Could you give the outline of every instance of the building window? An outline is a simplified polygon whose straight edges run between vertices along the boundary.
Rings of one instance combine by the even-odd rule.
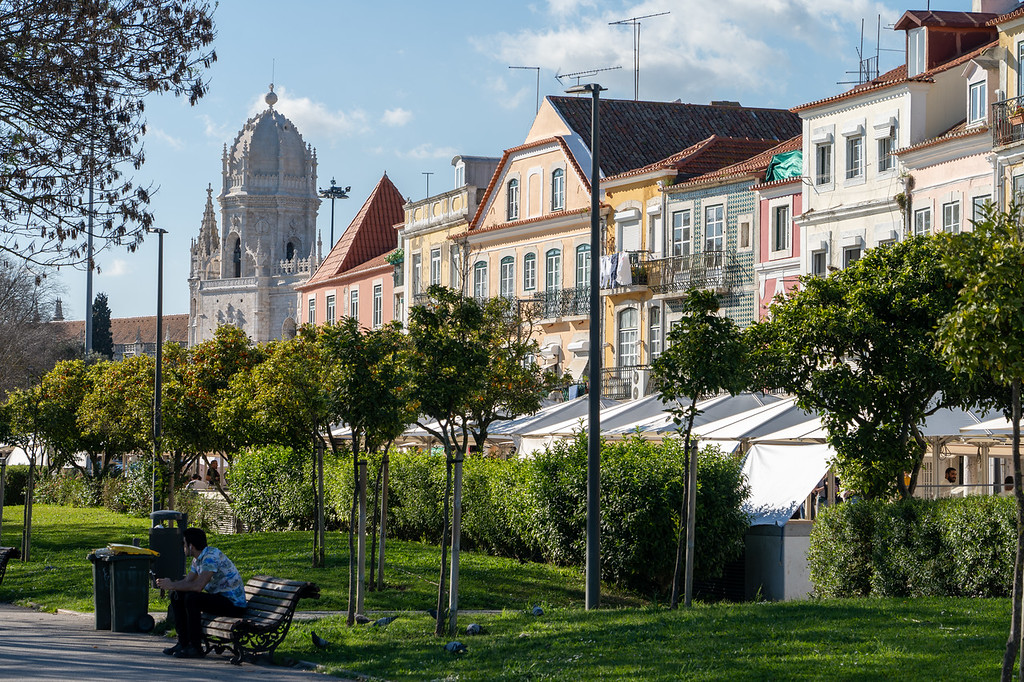
[[[978,123],[986,119],[987,98],[986,94],[987,84],[986,80],[969,85],[969,112],[968,123]]]
[[[310,298],[308,301],[308,315],[307,322],[310,324],[316,324],[316,305],[315,298]]]
[[[739,223],[738,235],[739,239],[739,248],[743,249],[747,249],[751,248],[751,236],[752,232],[751,225],[751,221],[743,218]]]
[[[327,323],[334,323],[336,319],[336,297],[334,294],[326,296],[326,319]]]
[[[849,247],[844,249],[843,254],[843,265],[844,269],[861,258],[862,249],[858,246],[856,247]]]
[[[649,310],[649,337],[650,357],[651,363],[660,356],[662,348],[661,323],[661,308],[657,306],[652,306]]]
[[[431,248],[430,259],[430,285],[432,286],[441,284],[441,251],[440,247]]]
[[[487,269],[487,261],[477,261],[474,267],[474,297],[480,300],[486,299],[488,294]]]
[[[507,183],[507,220],[511,221],[519,218],[519,180],[513,179]]]
[[[535,253],[529,253],[524,256],[523,265],[523,287],[524,291],[532,291],[536,289],[537,281],[537,258]]]
[[[691,210],[683,210],[672,212],[672,256],[688,256],[691,252]]]
[[[381,327],[383,323],[383,288],[381,284],[375,284],[373,288],[372,313],[372,325],[374,329]]]
[[[923,236],[931,234],[931,212],[930,208],[923,208],[914,212],[914,236]]]
[[[960,202],[950,202],[943,205],[942,209],[943,213],[943,231],[952,234],[958,234],[960,231]]]
[[[832,143],[816,144],[815,153],[815,185],[831,184],[832,180],[831,174],[832,164]]]
[[[237,278],[241,277],[241,253],[240,240],[236,239],[234,244],[232,261],[233,265],[233,276]]]
[[[892,170],[895,166],[895,159],[893,153],[895,141],[894,134],[877,139],[878,159],[878,172],[880,173]]]
[[[351,289],[349,295],[349,315],[350,317],[358,320],[359,314],[359,293],[358,289]]]
[[[552,291],[560,289],[561,283],[561,254],[560,249],[550,249],[546,254],[546,284],[545,291]]]
[[[826,253],[823,249],[819,251],[812,252],[811,257],[811,274],[816,277],[823,277],[826,275],[827,267],[827,262]]]
[[[293,242],[289,241],[286,246],[286,254],[285,259],[291,261],[294,257],[295,247]]]
[[[559,168],[554,170],[552,174],[551,203],[551,207],[552,211],[564,210],[565,202],[565,171]]]
[[[404,321],[404,296],[401,294],[396,294],[394,301],[394,319],[400,321]]]
[[[515,295],[515,261],[513,256],[508,256],[501,259],[500,264],[499,282],[500,294],[503,297],[510,298]]]
[[[618,356],[617,365],[621,367],[635,366],[639,364],[639,314],[636,308],[627,308],[619,314]]]
[[[991,199],[991,195],[982,195],[972,198],[972,223],[977,223],[983,221],[985,218],[985,210]]]
[[[926,70],[925,61],[925,47],[926,29],[923,27],[908,30],[907,76],[911,78],[918,75]]]
[[[853,179],[862,177],[864,172],[863,145],[864,140],[863,136],[848,137],[846,143],[846,179]]]
[[[1024,96],[1024,69],[1019,66],[1024,63],[1024,40],[1018,44],[1017,55],[1017,62],[1018,66],[1017,71],[1017,96]]]
[[[465,185],[465,167],[463,163],[459,163],[455,168],[455,188],[459,188]]]
[[[576,287],[584,287],[589,286],[590,281],[591,263],[591,249],[589,244],[584,244],[577,247],[576,252]]]
[[[721,205],[712,206],[706,207],[704,212],[705,248],[705,252],[718,252],[723,250],[724,234],[724,207]]]
[[[461,254],[459,244],[453,244],[450,249],[450,287],[457,290],[461,290],[461,282],[462,278],[461,267]]]
[[[412,293],[415,297],[420,294],[422,289],[421,270],[421,254],[417,253],[412,255],[411,264]]]
[[[789,205],[780,205],[774,207],[772,213],[772,251],[786,251],[790,249],[790,232],[791,224],[789,218]]]

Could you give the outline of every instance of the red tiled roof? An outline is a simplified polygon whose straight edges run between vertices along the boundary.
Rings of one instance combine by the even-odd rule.
[[[748,176],[763,173],[775,155],[797,150],[802,148],[802,135],[797,135],[768,149],[752,155],[748,154],[744,160],[664,188],[667,191],[686,185],[691,185],[723,180],[728,178]],[[752,140],[750,148],[751,152],[755,152],[758,145],[754,144],[764,141]]]
[[[690,177],[704,174],[749,158],[752,153],[777,145],[777,140],[753,140],[749,138],[730,138],[714,135],[690,147],[667,158],[639,169],[635,169],[606,180],[628,177],[653,171],[675,169],[677,176]]]
[[[111,318],[111,333],[114,344],[134,344],[140,337],[143,343],[156,343],[156,316],[142,316],[144,317]],[[164,340],[186,345],[188,340],[188,314],[183,314],[163,315],[163,334]],[[85,320],[80,320],[51,322],[57,333],[64,338],[73,341],[83,342],[85,335]]]
[[[328,254],[324,261],[311,278],[297,289],[304,290],[395,249],[398,241],[394,226],[404,221],[404,208],[405,200],[385,173],[344,233]]]
[[[743,107],[732,105],[704,105],[675,102],[655,102],[607,99],[599,99],[601,169],[606,177],[618,175],[665,159],[714,135],[725,137],[780,140],[786,139],[800,132],[801,124],[798,118],[787,110]],[[549,96],[548,100],[589,149],[592,99],[587,97]]]
[[[900,149],[895,152],[898,156],[904,153],[922,149],[956,139],[960,139],[982,134],[987,134],[990,129],[987,125],[968,128],[965,119],[951,128],[937,136],[923,141],[914,145]]]
[[[987,22],[987,26],[997,26],[997,25],[1017,18],[1024,15],[1024,5],[1005,14],[999,15]]]
[[[389,254],[394,252],[394,249],[386,254],[383,254],[343,272],[338,273],[330,277],[321,279],[316,283],[318,286],[333,285],[361,278],[376,270],[392,270],[394,266],[387,262],[387,258]],[[308,282],[302,286],[301,291],[309,291]]]

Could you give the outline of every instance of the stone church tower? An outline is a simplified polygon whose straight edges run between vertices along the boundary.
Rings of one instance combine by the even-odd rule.
[[[198,238],[191,245],[189,340],[190,346],[212,338],[218,325],[231,324],[243,329],[255,343],[294,336],[298,314],[294,286],[310,277],[321,261],[321,245],[316,234],[316,219],[319,202],[316,186],[317,160],[315,150],[305,143],[293,124],[273,108],[278,99],[271,86],[265,98],[268,109],[248,120],[230,147],[224,145],[222,183],[217,199],[220,206],[220,227],[215,212],[212,187],[207,189],[207,200]]]

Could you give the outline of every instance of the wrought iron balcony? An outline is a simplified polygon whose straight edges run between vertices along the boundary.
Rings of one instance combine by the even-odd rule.
[[[1024,97],[1017,97],[993,103],[991,107],[991,115],[990,126],[993,138],[993,146],[997,147],[1021,143],[1024,139]]]
[[[646,260],[639,263],[637,269],[642,270],[647,284],[654,293],[663,293],[695,288],[722,291],[731,289],[734,272],[734,253],[725,251],[708,251],[688,255]]]
[[[519,304],[525,315],[533,319],[551,319],[574,316],[590,316],[590,286],[581,286],[572,288],[551,290],[540,292],[528,299],[520,299]]]
[[[650,365],[636,365],[607,368],[602,370],[601,391],[603,397],[614,399],[629,400],[636,399],[649,394],[650,388]]]

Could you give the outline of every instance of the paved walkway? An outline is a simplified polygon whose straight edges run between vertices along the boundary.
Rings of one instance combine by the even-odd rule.
[[[0,603],[0,679],[33,680],[101,680],[105,682],[122,679],[155,681],[166,680],[319,680],[339,680],[333,677],[281,666],[257,665],[246,662],[239,667],[229,664],[227,656],[211,656],[201,659],[175,659],[162,654],[162,649],[173,644],[173,640],[148,634],[114,633],[94,630],[93,614],[66,613],[52,614]]]

